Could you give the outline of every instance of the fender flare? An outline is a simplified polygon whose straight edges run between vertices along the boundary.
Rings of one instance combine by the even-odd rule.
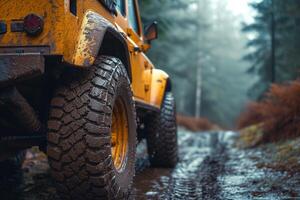
[[[170,78],[168,74],[162,70],[157,69],[153,69],[152,72],[151,84],[150,103],[160,108],[161,106],[166,92],[170,92],[171,90],[171,82]]]
[[[122,61],[126,68],[131,81],[131,74],[130,59],[128,47],[125,39],[123,35],[115,28],[113,24],[100,15],[95,12],[91,11],[87,11],[83,19],[81,28],[72,61],[75,66],[86,68],[92,66],[100,52],[102,47],[105,42],[105,38],[109,37],[110,39],[115,41],[110,46],[115,44],[119,47],[121,52],[111,51],[112,55],[113,56],[117,57]]]

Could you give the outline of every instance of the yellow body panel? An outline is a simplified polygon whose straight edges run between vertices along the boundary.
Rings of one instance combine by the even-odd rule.
[[[152,74],[151,87],[151,91],[149,101],[152,105],[161,105],[161,104],[163,100],[167,83],[167,80],[169,77],[164,71],[156,69],[153,69]]]
[[[133,93],[136,99],[156,107],[160,107],[165,91],[168,75],[160,70],[156,70],[151,62],[142,51],[148,45],[143,39],[144,39],[141,21],[138,9],[137,11],[140,35],[134,32],[130,26],[127,18],[122,16],[120,13],[116,16],[111,13],[97,0],[77,0],[77,16],[73,15],[70,11],[70,0],[0,0],[0,21],[4,20],[8,26],[7,33],[0,35],[0,48],[15,47],[25,47],[44,46],[49,48],[49,55],[61,55],[64,62],[68,63],[77,67],[87,67],[94,62],[97,55],[94,53],[99,51],[101,42],[98,41],[99,35],[95,37],[87,37],[84,33],[88,30],[93,30],[100,27],[96,24],[90,24],[88,16],[92,14],[97,17],[105,19],[110,25],[114,29],[124,37],[129,51]],[[30,13],[39,14],[44,20],[44,30],[39,36],[33,37],[29,37],[23,32],[11,32],[10,25],[14,20],[21,21]],[[128,6],[126,6],[126,13],[128,13]],[[141,51],[136,51],[136,49],[141,49]]]

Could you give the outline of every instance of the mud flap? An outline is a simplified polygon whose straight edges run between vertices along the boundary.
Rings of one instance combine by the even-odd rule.
[[[44,57],[41,55],[0,55],[0,88],[10,86],[15,84],[16,82],[24,80],[40,75],[44,73],[45,64],[44,63]]]

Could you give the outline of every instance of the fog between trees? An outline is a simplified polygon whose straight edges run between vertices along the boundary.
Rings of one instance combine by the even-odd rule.
[[[257,75],[247,73],[251,66],[249,62],[242,59],[245,55],[251,53],[245,48],[248,41],[247,34],[241,32],[242,26],[242,21],[240,17],[233,14],[227,7],[228,0],[140,0],[140,4],[144,25],[154,20],[159,21],[159,39],[152,43],[152,49],[147,53],[157,67],[164,69],[171,75],[173,83],[173,90],[175,94],[177,102],[177,108],[179,113],[192,116],[195,115],[196,104],[197,76],[197,69],[201,68],[201,79],[197,79],[201,81],[200,87],[201,91],[201,116],[206,117],[215,122],[225,126],[229,126],[233,124],[237,116],[248,99],[247,93],[257,79]]]

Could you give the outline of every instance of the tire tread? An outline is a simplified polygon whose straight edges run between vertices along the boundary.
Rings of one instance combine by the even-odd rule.
[[[48,125],[48,157],[53,177],[59,185],[58,192],[63,199],[109,199],[122,198],[127,191],[121,191],[119,186],[113,187],[116,183],[113,174],[113,165],[111,161],[110,151],[110,114],[112,111],[112,97],[116,91],[116,80],[121,76],[125,78],[129,81],[127,73],[119,59],[107,56],[100,56],[96,61],[94,66],[89,70],[78,73],[72,73],[67,75],[67,79],[56,92],[54,97],[51,102],[51,109]],[[128,186],[128,191],[132,184],[132,179]],[[132,106],[134,107],[133,99]],[[131,87],[130,90],[132,96]],[[135,118],[135,112],[133,117]]]

